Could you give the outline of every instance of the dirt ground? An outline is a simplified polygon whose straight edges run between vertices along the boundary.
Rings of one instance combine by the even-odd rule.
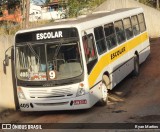
[[[128,76],[110,93],[110,97],[111,101],[109,102],[107,106],[103,107],[95,106],[90,109],[86,110],[69,111],[47,112],[27,112],[13,111],[9,110],[4,112],[0,114],[0,123],[154,123],[160,123],[160,67],[159,69],[160,61],[160,39],[156,39],[151,41],[151,54],[147,59],[140,67],[140,75],[137,77]],[[70,131],[68,130],[62,130],[65,131]]]

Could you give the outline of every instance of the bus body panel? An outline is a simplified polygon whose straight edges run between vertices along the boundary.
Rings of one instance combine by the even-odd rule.
[[[89,77],[89,86],[92,87],[94,83],[95,84],[102,80],[102,76],[107,70],[110,74],[110,78],[112,83],[112,88],[114,87],[133,70],[134,66],[134,61],[133,57],[134,57],[136,50],[139,54],[144,49],[149,46],[147,34],[147,32],[145,32],[143,33],[137,37],[135,37],[130,40],[129,40],[123,44],[118,46],[111,50],[106,52],[106,54],[101,56],[99,61],[94,68],[91,73]],[[123,52],[117,57],[112,60],[111,57],[114,53],[122,49],[122,51],[124,47],[125,48],[124,52]],[[140,64],[141,63],[146,59],[149,54],[149,52],[145,53],[142,57],[140,55]],[[93,75],[97,74],[95,73],[99,73],[98,77]],[[107,64],[105,60],[109,60]],[[126,70],[127,67],[127,72]],[[124,71],[125,69],[125,73]]]

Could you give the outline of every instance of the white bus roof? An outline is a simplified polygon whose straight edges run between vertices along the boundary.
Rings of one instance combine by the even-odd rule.
[[[56,22],[41,26],[34,28],[27,29],[18,31],[17,33],[29,32],[36,31],[53,29],[62,28],[76,27],[81,30],[89,29],[93,27],[95,27],[115,21],[123,18],[126,17],[143,12],[143,10],[144,9],[136,7],[138,8],[125,8],[117,9],[113,11],[108,12],[108,11],[99,12],[95,12],[86,16],[76,18],[68,19],[63,19]]]

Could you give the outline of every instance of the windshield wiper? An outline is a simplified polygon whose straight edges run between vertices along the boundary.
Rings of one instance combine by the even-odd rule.
[[[53,61],[55,68],[56,71],[57,69],[57,59],[56,59],[62,45],[61,41],[57,48],[54,55],[53,60],[56,60],[54,61]]]
[[[36,53],[31,44],[27,42],[28,43],[26,43],[30,50],[38,61],[38,64],[42,64],[41,63],[40,56]],[[42,69],[41,65],[40,65],[40,69]]]
[[[56,58],[62,45],[62,43],[60,43],[57,48],[54,55],[53,59],[57,59]]]
[[[38,54],[37,54],[31,45],[31,44],[27,42],[27,46],[28,46],[30,50],[39,61],[40,58]]]

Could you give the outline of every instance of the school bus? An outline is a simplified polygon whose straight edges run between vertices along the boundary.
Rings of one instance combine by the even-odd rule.
[[[15,78],[20,110],[25,111],[38,111],[61,110],[65,110],[86,109],[91,107],[95,104],[98,103],[103,106],[107,104],[108,96],[108,90],[111,90],[129,74],[138,75],[139,71],[139,65],[144,62],[150,53],[149,37],[147,31],[144,13],[142,8],[122,8],[124,9],[119,9],[109,12],[98,12],[72,19],[66,19],[59,22],[55,22],[52,24],[40,27],[29,29],[21,30],[16,33],[14,49],[15,71]]]

